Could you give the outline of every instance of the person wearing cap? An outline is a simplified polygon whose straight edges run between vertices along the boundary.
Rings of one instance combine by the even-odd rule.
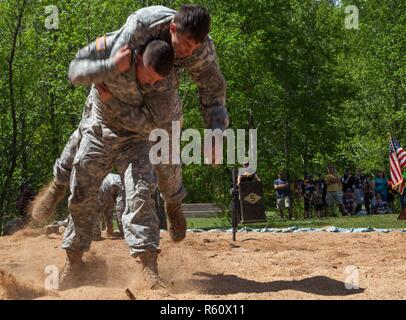
[[[256,180],[257,181],[261,181],[259,177],[255,171],[249,167],[249,162],[247,161],[243,163],[243,167],[239,169],[237,180],[237,185],[239,185],[241,181],[252,181]]]

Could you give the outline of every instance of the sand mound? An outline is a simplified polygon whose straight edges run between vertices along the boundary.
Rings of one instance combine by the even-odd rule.
[[[43,235],[43,233],[41,230],[37,229],[25,228],[25,229],[15,232],[11,237],[15,240],[19,240],[27,238],[34,238]]]
[[[48,295],[57,295],[57,294],[38,287],[31,283],[26,283],[22,281],[17,280],[17,279],[13,274],[6,271],[0,269],[0,287],[3,292],[3,299],[11,299],[26,300]]]

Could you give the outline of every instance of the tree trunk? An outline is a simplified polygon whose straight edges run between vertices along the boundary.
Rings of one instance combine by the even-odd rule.
[[[308,175],[310,173],[309,166],[309,159],[308,144],[306,136],[305,139],[303,155],[303,169],[304,177]]]
[[[13,177],[17,162],[17,143],[18,125],[16,111],[14,80],[13,67],[15,56],[17,41],[22,22],[24,11],[28,0],[23,0],[21,4],[12,37],[12,44],[11,49],[7,63],[8,63],[8,76],[10,107],[10,112],[12,119],[12,140],[9,149],[9,158],[8,160],[9,164],[6,170],[5,178],[0,188],[0,229],[2,234],[5,213],[4,210],[4,205],[5,201],[8,197]]]

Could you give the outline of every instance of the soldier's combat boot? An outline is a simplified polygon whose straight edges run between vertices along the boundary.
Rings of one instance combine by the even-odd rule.
[[[158,274],[157,255],[157,251],[147,251],[149,252],[140,253],[139,256],[143,266],[143,270],[144,278],[148,285],[150,289],[154,290],[157,289],[162,288],[166,288],[166,286],[162,280],[160,278]]]
[[[98,233],[93,233],[93,234],[92,240],[94,241],[98,241],[96,242],[101,241],[103,240],[103,239],[100,232]]]
[[[180,242],[185,238],[186,234],[186,228],[187,226],[186,219],[182,211],[181,202],[177,203],[165,203],[165,210],[167,217],[168,232],[173,242]]]
[[[76,287],[80,285],[80,275],[83,270],[84,264],[82,260],[83,255],[83,251],[78,251],[66,250],[67,257],[64,268],[60,276],[59,281],[59,289],[64,290]]]
[[[29,213],[35,221],[39,223],[43,223],[49,219],[54,213],[59,202],[64,198],[67,188],[67,186],[57,183],[55,177],[47,186],[40,191],[40,192],[32,202],[29,209]]]

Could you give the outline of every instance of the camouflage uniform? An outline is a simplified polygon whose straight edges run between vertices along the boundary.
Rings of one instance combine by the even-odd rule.
[[[154,205],[151,196],[156,187],[156,178],[153,173],[153,169],[149,159],[149,147],[148,134],[151,129],[142,122],[148,116],[134,118],[138,121],[130,122],[128,128],[120,124],[132,117],[126,112],[121,110],[122,105],[127,106],[127,111],[136,108],[138,112],[143,101],[143,93],[136,80],[135,61],[132,62],[130,69],[127,73],[121,74],[116,73],[113,67],[107,75],[105,71],[109,60],[109,48],[98,53],[94,43],[80,51],[76,58],[70,65],[69,76],[72,83],[87,85],[93,83],[104,82],[112,93],[114,98],[106,105],[99,100],[98,92],[93,85],[87,101],[87,105],[91,111],[90,116],[83,118],[79,130],[80,142],[79,147],[74,157],[70,181],[71,195],[69,199],[69,209],[71,216],[64,238],[62,248],[75,251],[85,251],[89,249],[92,238],[94,223],[97,219],[96,208],[98,192],[104,178],[115,164],[125,184],[126,196],[126,205],[123,219],[126,239],[130,246],[132,254],[136,255],[141,252],[157,250],[159,246],[159,235],[158,220],[155,214]],[[173,75],[164,80],[169,81],[175,79]]]
[[[53,174],[58,183],[59,184],[68,186],[69,184],[72,168],[72,164],[78,148],[82,137],[80,128],[85,124],[86,120],[90,117],[91,113],[91,96],[89,95],[85,104],[82,114],[82,119],[79,125],[79,128],[74,131],[70,137],[62,152],[60,157],[56,160],[53,169]]]
[[[113,220],[113,210],[115,209],[117,218],[118,226],[120,233],[123,234],[122,221],[122,215],[125,208],[125,193],[123,185],[121,179],[120,175],[109,173],[103,181],[103,182],[98,195],[97,215],[98,219],[95,225],[95,232],[100,233],[100,219],[104,218],[105,221],[108,228],[113,229],[112,218]]]
[[[174,60],[175,67],[178,84],[181,71],[185,69],[189,72],[199,88],[199,94],[203,116],[207,127],[225,129],[228,125],[228,117],[225,105],[226,84],[218,66],[213,42],[209,37],[202,46],[196,50],[192,56]],[[111,54],[112,57],[120,48],[126,44],[139,49],[143,47],[148,42],[154,39],[161,39],[170,42],[169,24],[177,11],[161,6],[152,6],[138,10],[128,18],[126,24],[116,33],[119,35]],[[144,110],[157,126],[162,126],[162,121],[157,121],[160,111],[163,116],[168,116],[167,121],[171,114],[162,114],[162,109],[170,110],[175,109],[170,104],[180,104],[179,98],[167,85],[172,85],[170,81],[160,82],[155,85],[147,87],[150,93],[149,102]],[[163,192],[164,199],[173,202],[181,200],[184,195],[180,190],[178,181],[181,177],[180,165],[158,165],[156,169],[160,188]],[[59,181],[69,181],[73,152],[80,141],[76,130],[71,137],[60,158],[55,164],[54,175]],[[128,112],[123,105],[120,112],[130,114],[136,120],[138,109],[132,109]],[[106,34],[107,47],[111,46],[115,33]],[[133,120],[127,120],[119,125],[133,124]],[[171,187],[171,182],[177,182],[175,188]],[[154,109],[151,104],[163,107]],[[121,122],[122,117],[117,117],[116,121]],[[86,51],[92,51],[91,44]],[[65,150],[73,150],[65,153]],[[180,105],[176,110],[181,109]],[[68,171],[63,168],[70,168]],[[167,190],[174,190],[173,193]],[[88,114],[85,110],[84,115]]]
[[[219,128],[223,130],[228,126],[228,115],[225,106],[226,83],[223,76],[220,71],[216,56],[214,44],[209,36],[202,45],[191,56],[183,58],[175,58],[174,64],[178,78],[183,68],[187,71],[198,86],[201,109],[206,126],[212,128]],[[175,16],[176,11],[163,6],[149,6],[141,9],[130,15],[125,24],[119,31],[120,35],[112,52],[112,56],[122,47],[127,44],[131,47],[139,50],[152,40],[160,39],[166,41],[171,45],[171,38],[169,30],[169,25]],[[165,96],[160,102],[165,106],[169,105]]]
[[[70,67],[70,79],[73,84],[86,84],[104,82],[115,98],[107,104],[102,104],[99,100],[97,91],[93,86],[87,103],[91,104],[92,114],[88,119],[82,119],[78,137],[83,136],[73,164],[71,186],[70,209],[79,215],[73,219],[78,230],[74,230],[73,224],[68,227],[63,247],[75,250],[87,250],[90,244],[90,235],[86,235],[86,225],[90,224],[94,216],[94,202],[97,190],[108,169],[115,163],[124,179],[126,192],[127,204],[123,219],[126,239],[130,245],[132,254],[158,248],[159,234],[156,216],[146,213],[154,209],[149,195],[156,188],[156,179],[150,171],[151,165],[148,158],[149,144],[147,140],[148,133],[155,128],[171,129],[172,121],[181,120],[181,104],[177,91],[181,70],[186,69],[198,86],[201,109],[207,127],[225,129],[228,125],[228,115],[224,106],[226,85],[218,65],[212,40],[208,38],[190,57],[175,60],[175,67],[168,77],[154,85],[139,87],[135,80],[135,67],[133,62],[130,72],[123,75],[115,73],[112,58],[125,43],[137,50],[153,39],[163,39],[170,42],[169,24],[177,11],[160,6],[142,8],[129,17],[124,27],[118,31],[106,35],[102,51],[96,49],[96,41],[80,51]],[[181,201],[186,195],[181,178],[181,165],[155,165],[155,170],[159,180],[159,186],[165,201],[175,203]],[[65,175],[68,170],[54,170],[59,181],[65,180],[58,177],[58,171]],[[80,144],[73,138],[69,142],[73,147]],[[97,160],[91,159],[86,154],[97,154]],[[88,209],[92,214],[80,214]],[[144,217],[142,222],[138,221],[136,217]],[[136,179],[144,174],[144,179]],[[70,158],[63,155],[64,160]],[[137,181],[141,187],[136,187]]]

